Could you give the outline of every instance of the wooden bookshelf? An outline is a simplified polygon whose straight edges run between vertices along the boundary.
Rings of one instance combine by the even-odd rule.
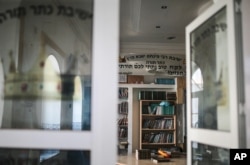
[[[172,100],[140,100],[140,127],[139,125],[140,133],[140,140],[139,145],[140,149],[153,149],[166,148],[172,146],[176,146],[176,116],[174,111],[175,109],[175,102]],[[165,106],[171,106],[171,108]],[[167,103],[168,104],[163,104],[163,103]]]
[[[152,102],[152,99],[156,100],[160,102],[163,100],[167,100],[171,102],[172,103],[176,103],[176,97],[171,97],[174,92],[177,94],[176,88],[176,84],[170,84],[172,85],[164,84],[119,84],[119,88],[127,88],[128,90],[128,96],[124,98],[119,98],[119,102],[127,100],[128,104],[128,115],[127,113],[128,121],[128,127],[127,125],[128,135],[127,139],[128,141],[128,154],[131,154],[136,151],[140,149],[140,118],[140,99],[139,93],[142,91],[146,94],[144,98],[144,102],[147,97],[148,99],[148,94],[152,95],[152,98],[148,101]],[[148,115],[144,115],[144,118],[153,118],[157,116],[148,114],[146,114]],[[162,98],[162,94],[163,90],[165,93],[164,98]],[[168,116],[172,117],[172,115],[165,115],[165,117],[169,117]],[[152,92],[151,94],[147,93],[149,91]],[[161,91],[155,95],[157,91]],[[162,118],[162,115],[158,116]],[[121,114],[118,115],[121,116]]]
[[[128,150],[128,99],[128,88],[124,87],[120,87],[122,88],[119,88],[119,95],[118,112],[118,119],[117,123],[118,129],[118,154],[127,154]]]

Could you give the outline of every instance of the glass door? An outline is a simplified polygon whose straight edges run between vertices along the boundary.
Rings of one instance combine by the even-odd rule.
[[[244,128],[238,126],[244,123],[243,104],[244,106],[243,90],[241,89],[243,80],[241,76],[242,72],[241,65],[241,45],[237,43],[241,42],[240,15],[240,1],[234,0],[222,0],[216,2],[196,19],[186,27],[186,43],[187,65],[187,128],[188,164],[230,164],[230,149],[234,148],[245,147]]]
[[[117,98],[118,78],[117,74],[118,70],[119,36],[119,0],[74,0],[70,1],[60,0],[46,0],[42,1],[24,0],[17,0],[9,2],[0,0],[0,109],[0,164],[21,164],[25,165],[50,164],[95,165],[116,163],[116,140]]]

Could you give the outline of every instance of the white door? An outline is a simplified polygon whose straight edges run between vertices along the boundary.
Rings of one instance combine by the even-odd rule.
[[[186,27],[186,43],[187,65],[187,128],[188,164],[230,164],[230,149],[237,148],[245,148],[244,111],[244,97],[242,79],[241,29],[241,20],[240,1],[235,0],[221,0],[216,2],[196,19]]]
[[[54,156],[49,153],[43,157],[39,156],[43,151],[50,151],[55,154],[59,151],[73,151],[71,152],[62,152],[63,160],[57,157],[52,162],[56,164],[61,164],[69,158],[74,162],[68,163],[76,165],[78,160],[84,164],[98,165],[102,164],[111,165],[116,163],[116,157],[117,153],[116,144],[116,115],[118,92],[117,93],[118,85],[118,61],[117,59],[119,51],[119,1],[115,0],[93,0],[91,9],[81,6],[85,1],[89,2],[92,0],[78,0],[79,4],[74,3],[78,1],[44,1],[39,3],[32,1],[24,0],[9,2],[0,0],[0,11],[1,15],[0,24],[0,29],[5,29],[0,31],[1,53],[0,58],[4,58],[2,65],[6,74],[10,73],[8,69],[10,61],[8,55],[9,50],[12,50],[15,62],[12,65],[24,70],[16,72],[18,74],[22,72],[27,75],[30,63],[24,63],[32,59],[35,61],[36,50],[41,48],[35,41],[41,41],[37,38],[41,28],[45,31],[52,40],[47,38],[48,45],[45,46],[47,53],[52,53],[57,57],[71,54],[64,54],[61,50],[70,52],[74,55],[78,54],[82,61],[77,61],[81,68],[85,68],[81,65],[90,66],[91,70],[91,83],[86,85],[91,87],[91,91],[87,92],[88,97],[91,96],[87,101],[91,100],[90,105],[86,108],[90,108],[90,116],[86,120],[90,121],[88,129],[84,130],[74,130],[70,129],[62,130],[45,130],[39,126],[25,127],[21,129],[19,123],[14,129],[9,123],[5,128],[1,127],[0,132],[0,164],[5,163],[16,162],[20,164],[40,164],[42,159],[47,159],[47,156]],[[12,119],[13,117],[10,113],[12,105],[19,101],[21,105],[25,105],[18,100],[22,94],[15,98],[11,97],[5,99],[9,101],[4,106],[0,105],[0,122],[3,122],[2,115],[3,111],[9,114]],[[35,107],[33,106],[29,109],[16,106],[16,111],[20,110],[28,112],[33,111],[38,115]],[[85,29],[89,24],[88,20],[83,22],[92,15],[92,29]],[[24,49],[28,51],[22,54],[23,57],[30,53],[27,59],[22,59],[19,53]],[[62,27],[56,20],[63,20],[68,23]],[[72,101],[65,101],[65,104],[69,103],[68,109],[72,111]],[[60,66],[65,70],[63,66],[69,64],[58,60]],[[28,30],[28,35],[32,36],[29,39],[22,35]],[[46,21],[40,26],[36,25],[40,23],[40,18]],[[26,117],[34,122],[39,123],[40,119],[36,121],[32,118]],[[67,33],[61,33],[61,30],[70,29]],[[91,60],[84,58],[86,55],[91,55]],[[41,107],[32,101],[27,103]],[[30,43],[22,45],[20,38],[25,42]],[[32,17],[34,22],[22,21],[28,20]],[[56,35],[60,39],[56,40],[52,36]],[[10,96],[16,95],[18,93],[10,93]],[[57,50],[54,54],[51,47]],[[21,120],[22,116],[14,116]],[[12,123],[7,117],[7,122]],[[80,33],[83,27],[84,33]],[[83,74],[88,73],[84,69]],[[24,90],[28,91],[26,85]],[[67,65],[73,68],[74,65]],[[91,49],[86,49],[90,45]],[[23,67],[18,65],[23,63]],[[48,83],[48,85],[53,85],[53,83]],[[29,150],[34,150],[34,152],[29,152]],[[51,19],[52,16],[57,19]],[[17,81],[23,81],[19,78]],[[29,26],[30,23],[35,25]],[[42,85],[39,89],[43,89]],[[72,95],[70,99],[74,99]],[[49,111],[53,111],[52,107]],[[42,164],[46,164],[45,160]],[[72,115],[72,112],[67,114]],[[88,159],[90,157],[90,164]],[[30,100],[34,99],[29,97]],[[16,85],[16,81],[13,81]],[[0,104],[3,104],[1,100]],[[80,52],[81,50],[85,53]]]

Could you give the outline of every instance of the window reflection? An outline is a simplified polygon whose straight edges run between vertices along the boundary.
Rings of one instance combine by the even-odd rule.
[[[42,100],[42,106],[41,121],[42,127],[43,129],[54,130],[58,130],[60,129],[61,119],[60,120],[61,112],[61,100],[59,99],[46,99]],[[53,55],[49,55],[45,62],[44,73],[44,75],[49,75],[54,74],[51,72],[54,72],[55,75],[53,76],[59,76],[60,74],[60,70],[59,65],[56,59]],[[51,82],[52,77],[48,76],[45,76],[44,79],[45,83],[46,81]],[[50,85],[48,84],[44,84],[45,92],[46,90],[46,88],[50,88]]]
[[[218,12],[197,28],[190,34],[191,42],[191,75],[191,79],[192,117],[192,127],[217,130],[224,130],[228,131],[230,127],[229,116],[230,114],[229,107],[228,70],[228,66],[227,62],[228,58],[227,49],[227,30],[226,11],[225,7]]]
[[[0,12],[7,17],[1,22],[0,29],[1,36],[0,41],[1,45],[0,54],[0,88],[2,96],[0,100],[0,128],[9,129],[17,129],[82,130],[90,130],[91,100],[92,46],[93,0],[74,0],[68,1],[60,0],[54,1],[46,0],[40,1],[24,0],[9,2],[0,1]]]
[[[84,98],[82,98],[82,93],[84,93],[83,88],[82,90],[81,80],[79,76],[77,76],[74,81],[75,87],[73,98],[74,98],[73,101],[73,113],[72,118],[73,116],[72,123],[72,129],[75,130],[81,130],[82,128],[82,118],[83,114],[82,112],[84,111],[82,106],[82,100],[84,100]]]
[[[198,120],[199,114],[199,95],[203,90],[203,79],[200,68],[193,62],[192,64],[194,69],[195,68],[196,68],[191,78],[192,90],[192,120],[192,127],[198,128],[199,126]]]
[[[195,142],[192,142],[192,164],[199,165],[229,165],[230,163],[230,150],[225,148],[218,147]]]
[[[196,92],[204,90],[203,89],[203,80],[200,68],[198,68],[193,74],[191,79],[192,83],[192,92]]]
[[[50,149],[46,150],[34,149],[18,149],[0,148],[0,164],[3,165],[33,165],[90,165],[90,151],[82,150],[56,150]]]
[[[198,104],[199,99],[197,98],[192,98],[192,127],[196,127],[197,129],[198,125],[198,108],[199,102]]]
[[[3,100],[4,95],[3,90],[4,92],[4,78],[3,63],[1,59],[0,62],[0,92],[1,90],[0,95],[0,129],[2,125],[3,107],[4,109],[4,98]]]

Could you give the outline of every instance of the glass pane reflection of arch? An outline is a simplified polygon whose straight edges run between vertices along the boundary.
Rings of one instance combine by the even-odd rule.
[[[19,3],[1,3],[1,13],[5,13],[5,11],[14,11],[17,5],[22,11],[26,11],[21,13],[22,20],[18,17],[8,18],[3,21],[1,25],[1,39],[2,46],[0,58],[3,58],[3,63],[5,76],[11,78],[15,77],[15,81],[4,82],[0,82],[5,87],[6,91],[4,95],[4,104],[1,103],[0,106],[3,111],[3,116],[0,120],[1,124],[1,128],[30,129],[62,129],[63,122],[65,121],[69,127],[63,129],[72,129],[72,124],[75,118],[72,110],[69,115],[67,112],[70,103],[73,108],[73,100],[70,100],[63,105],[60,91],[55,89],[51,83],[47,83],[43,84],[44,80],[50,82],[50,76],[44,76],[44,72],[51,75],[51,71],[43,71],[46,58],[52,63],[57,60],[56,65],[52,64],[51,66],[58,66],[52,69],[61,80],[64,75],[65,77],[69,74],[73,77],[80,76],[83,94],[82,107],[82,129],[86,130],[90,130],[91,122],[91,93],[92,61],[92,44],[93,0],[74,0],[74,2],[68,1],[47,1],[37,2],[26,0]],[[48,115],[51,108],[52,107],[58,111],[55,115]],[[72,9],[72,15],[65,14],[63,9]],[[16,66],[15,71],[11,75],[9,70],[10,66]],[[42,10],[39,14],[33,11],[41,7],[48,10]],[[72,64],[68,60],[71,53],[75,59]],[[8,55],[9,51],[13,52],[13,61]],[[77,115],[77,122],[81,119]],[[56,55],[48,56],[48,53]],[[44,88],[49,89],[44,92]],[[73,97],[70,93],[68,97]],[[48,106],[51,104],[58,106]],[[60,67],[59,71],[58,62]],[[41,97],[46,96],[46,98]]]
[[[72,123],[72,129],[75,130],[81,130],[82,128],[82,114],[83,110],[82,103],[82,98],[83,100],[82,96],[83,90],[82,92],[81,78],[78,76],[76,76],[74,80],[74,84],[75,88],[74,87],[73,104],[73,113],[72,118],[73,116]]]
[[[198,123],[199,117],[199,104],[201,104],[201,99],[198,97],[200,96],[202,91],[203,91],[203,78],[201,70],[195,62],[192,62],[193,73],[191,79],[192,97],[192,127],[199,127],[199,121]]]
[[[226,8],[222,8],[222,9],[193,31],[190,33],[191,49],[191,61],[193,62],[191,66],[192,92],[192,109],[193,113],[197,112],[196,121],[195,127],[204,129],[208,129],[224,131],[229,131],[230,127],[230,123],[229,88],[229,77],[228,54],[227,49],[228,44],[227,17]],[[195,80],[196,74],[198,75],[202,75],[203,81]],[[212,27],[218,27],[215,33],[206,33],[208,32],[212,32]],[[199,74],[199,67],[201,73]],[[192,121],[193,125],[195,122]],[[202,86],[199,84],[202,83]]]
[[[76,77],[72,80],[74,81],[73,86],[74,92],[72,97],[72,101],[70,98],[65,100],[64,98],[59,99],[45,99],[43,102],[44,110],[43,108],[42,119],[42,125],[44,129],[48,129],[53,130],[63,129],[82,130],[82,116],[83,112],[82,101],[83,100],[82,95],[83,91],[80,76],[74,76]],[[60,69],[57,60],[54,55],[50,55],[46,60],[44,73],[45,77],[45,78],[49,83],[51,76],[50,78],[51,74],[53,79],[54,76],[59,76],[60,74]]]
[[[192,78],[192,92],[202,91],[203,89],[203,80],[200,68],[196,68],[198,69],[193,73]]]
[[[53,67],[53,68],[56,72],[56,73],[60,74],[60,70],[58,62],[54,55],[49,55],[47,59],[47,61],[50,61]]]
[[[42,100],[42,105],[41,120],[42,128],[45,129],[54,130],[58,130],[60,129],[61,121],[61,100],[59,99],[46,99]],[[60,73],[59,65],[56,59],[53,55],[49,55],[45,62],[44,73],[44,82],[45,80],[44,88],[49,88],[50,88],[50,84],[55,83],[57,79],[54,79],[54,77],[59,77]],[[46,89],[44,90],[47,91]]]

